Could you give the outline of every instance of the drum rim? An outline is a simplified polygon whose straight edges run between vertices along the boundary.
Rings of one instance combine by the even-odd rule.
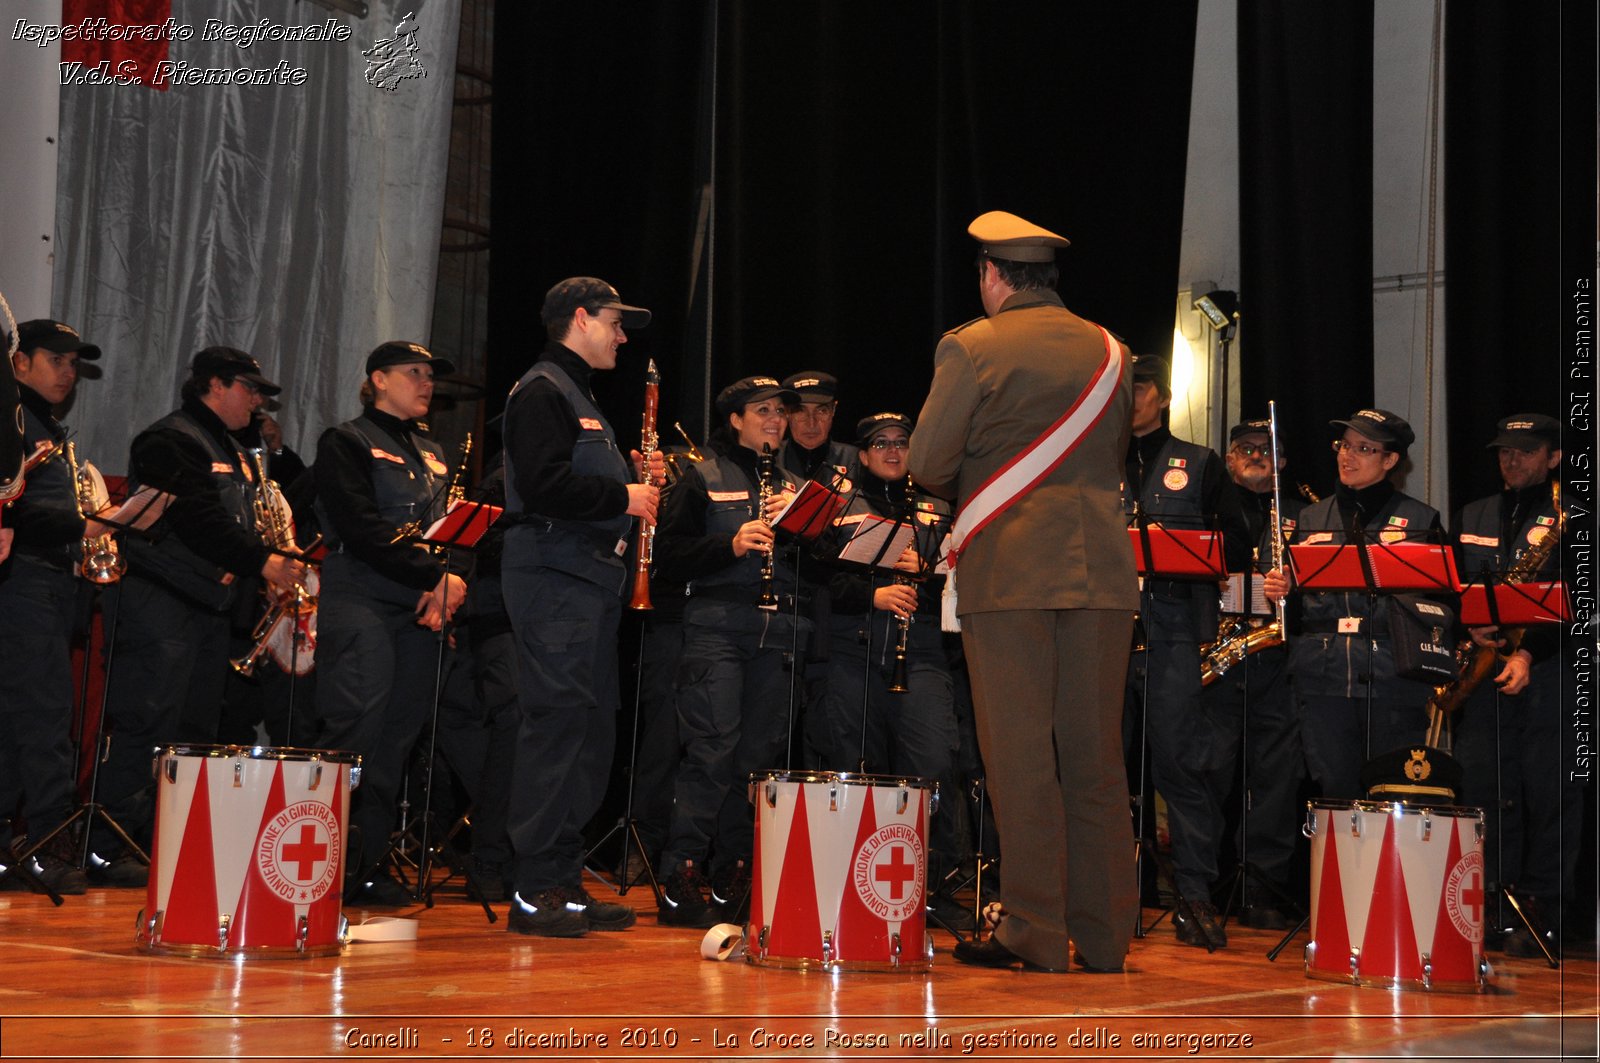
[[[1421,805],[1398,801],[1376,801],[1369,799],[1332,799],[1319,798],[1306,801],[1307,810],[1316,811],[1355,811],[1386,814],[1415,815],[1427,814],[1448,818],[1484,818],[1484,809],[1475,806],[1455,805]]]
[[[169,756],[220,759],[237,759],[312,762],[359,765],[361,761],[360,754],[346,750],[328,750],[286,746],[282,747],[257,745],[185,744],[175,743],[157,747],[154,754],[159,757]]]
[[[874,773],[792,770],[773,770],[765,772],[752,772],[749,779],[752,783],[775,782],[834,783],[845,785],[882,786],[891,788],[902,787],[913,789],[938,790],[938,780],[916,776]]]

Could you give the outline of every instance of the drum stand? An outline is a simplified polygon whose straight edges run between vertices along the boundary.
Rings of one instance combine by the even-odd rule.
[[[1505,809],[1503,794],[1501,731],[1501,694],[1497,689],[1494,694],[1495,803],[1495,844],[1497,848],[1497,875],[1504,879],[1503,824]],[[1513,887],[1501,881],[1499,893],[1501,897],[1508,902],[1519,921],[1538,945],[1550,969],[1559,969],[1562,963],[1552,950],[1541,932],[1517,898]],[[1496,923],[1503,923],[1503,910],[1501,918]]]
[[[26,864],[35,853],[78,822],[82,822],[77,869],[87,871],[90,853],[92,828],[97,821],[101,822],[121,840],[127,851],[147,865],[150,858],[97,799],[100,766],[105,761],[111,739],[106,733],[107,713],[117,626],[120,615],[120,606],[111,613],[111,624],[105,639],[106,657],[99,716],[96,729],[88,799],[59,825],[19,854],[13,866],[0,873],[0,879],[14,872],[51,897],[56,905],[62,904],[62,898],[38,881]],[[88,687],[93,639],[86,637],[81,685],[82,689],[77,708],[77,732],[81,735],[87,712]]]
[[[640,640],[636,666],[634,709],[630,742],[625,803],[623,814],[604,835],[584,853],[583,862],[588,865],[594,853],[620,832],[623,837],[622,857],[615,889],[619,896],[625,896],[631,886],[630,859],[636,853],[659,903],[663,903],[661,889],[653,864],[639,834],[633,811],[643,685],[643,668],[645,661],[645,645],[649,634],[647,622],[640,626]],[[604,876],[599,869],[588,867],[589,871],[604,880]]]

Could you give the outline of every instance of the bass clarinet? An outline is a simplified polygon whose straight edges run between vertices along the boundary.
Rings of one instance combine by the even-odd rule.
[[[649,584],[656,527],[655,523],[641,517],[632,592],[629,609],[644,611],[653,609],[650,597]],[[643,422],[641,436],[641,450],[645,459],[641,475],[643,484],[650,484],[649,456],[658,449],[657,417],[659,398],[659,376],[653,358],[648,363],[645,379]]]

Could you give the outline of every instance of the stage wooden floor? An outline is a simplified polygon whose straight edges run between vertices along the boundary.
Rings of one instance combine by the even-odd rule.
[[[1136,944],[1124,975],[972,970],[951,960],[952,936],[937,930],[935,967],[926,974],[817,973],[702,960],[699,931],[657,927],[650,890],[636,887],[625,898],[641,910],[640,923],[630,931],[563,941],[514,935],[486,922],[483,911],[447,885],[433,909],[399,911],[420,921],[416,942],[352,944],[340,956],[305,960],[207,960],[145,954],[133,942],[143,891],[96,891],[55,908],[39,895],[0,892],[0,1055],[7,1059],[384,1058],[734,1059],[809,1056],[885,1059],[965,1055],[996,1058],[1226,1058],[1595,1059],[1597,975],[1593,952],[1569,957],[1561,970],[1492,953],[1492,989],[1484,994],[1397,992],[1309,980],[1302,974],[1300,938],[1274,964],[1264,956],[1280,935],[1230,926],[1231,947],[1212,956],[1177,944],[1165,922]]]

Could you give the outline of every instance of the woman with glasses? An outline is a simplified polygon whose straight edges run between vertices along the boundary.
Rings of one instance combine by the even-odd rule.
[[[669,496],[657,533],[655,563],[658,578],[686,585],[683,645],[676,682],[682,758],[677,775],[670,834],[661,862],[665,875],[658,921],[663,925],[707,927],[723,921],[742,922],[749,891],[754,822],[744,783],[750,772],[783,767],[787,737],[790,676],[783,659],[796,646],[803,653],[812,625],[803,608],[794,620],[796,576],[791,564],[770,554],[776,543],[769,523],[795,491],[777,464],[787,429],[787,408],[799,397],[772,377],[752,375],[721,391],[715,407],[725,422],[712,437],[720,453],[691,467]],[[764,591],[777,596],[776,609],[761,608]]]
[[[1428,724],[1425,706],[1431,685],[1397,676],[1389,626],[1390,597],[1350,591],[1301,591],[1298,626],[1291,615],[1290,670],[1300,717],[1307,766],[1325,798],[1360,798],[1360,771],[1370,756],[1423,740]],[[1377,544],[1419,541],[1440,531],[1438,511],[1398,490],[1389,477],[1403,461],[1416,436],[1405,420],[1387,410],[1365,409],[1329,423],[1343,434],[1333,441],[1339,480],[1335,493],[1301,511],[1292,541],[1297,544],[1345,544],[1359,537]],[[1264,580],[1265,593],[1274,601],[1282,600],[1290,589],[1284,573],[1275,571]]]

